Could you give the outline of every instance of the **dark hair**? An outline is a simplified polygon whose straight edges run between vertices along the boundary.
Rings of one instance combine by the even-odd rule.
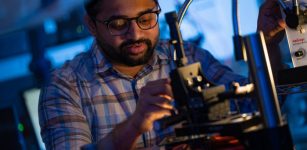
[[[91,18],[95,18],[99,11],[99,7],[98,7],[100,2],[104,1],[102,0],[85,0],[85,5],[84,5],[86,12]],[[157,5],[158,5],[158,0],[153,0]]]

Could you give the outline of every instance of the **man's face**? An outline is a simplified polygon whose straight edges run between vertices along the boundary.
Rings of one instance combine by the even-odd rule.
[[[96,22],[95,31],[94,35],[99,45],[107,57],[111,62],[115,64],[119,64],[129,66],[133,66],[142,65],[148,62],[152,55],[155,47],[157,43],[159,35],[159,26],[157,25],[151,29],[145,30],[142,29],[137,25],[136,20],[133,20],[128,23],[130,25],[128,30],[124,34],[115,36],[110,33],[107,25],[101,22]],[[112,20],[120,18],[132,18],[140,16],[146,12],[150,12],[158,10],[157,6],[153,0],[114,0],[110,1],[104,0],[101,5],[100,11],[95,19],[103,21],[106,20]],[[121,23],[119,20],[118,22],[114,21],[115,25]]]

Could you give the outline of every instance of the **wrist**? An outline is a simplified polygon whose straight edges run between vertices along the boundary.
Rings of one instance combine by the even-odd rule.
[[[125,121],[119,124],[102,140],[98,143],[98,149],[133,149],[135,146],[137,138],[142,134],[138,128],[137,124],[135,124],[135,121],[133,117],[131,116]]]
[[[133,114],[128,120],[128,125],[132,132],[137,134],[138,135],[144,134],[143,133],[142,126],[142,122],[140,118],[142,118],[137,114]]]

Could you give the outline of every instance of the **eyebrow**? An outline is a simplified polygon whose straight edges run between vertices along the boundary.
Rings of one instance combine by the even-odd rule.
[[[122,18],[131,18],[125,15],[115,15],[113,16],[112,16],[107,19],[106,20],[106,21],[109,20],[117,19]],[[154,11],[154,9],[158,6],[153,7],[155,8],[149,8],[138,13],[137,16],[137,17],[142,15],[146,13],[148,13]],[[133,18],[135,17],[130,17]]]

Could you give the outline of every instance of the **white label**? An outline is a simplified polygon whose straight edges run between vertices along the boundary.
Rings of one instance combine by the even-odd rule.
[[[304,66],[307,65],[306,48],[307,50],[307,24],[303,24],[305,25],[300,25],[296,28],[298,29],[292,29],[288,27],[286,27],[286,34],[289,47],[292,61],[294,67]],[[307,0],[299,0],[300,9],[303,10],[307,9],[306,8]],[[291,9],[292,9],[292,0],[284,0],[285,4]],[[284,19],[285,18],[285,14],[283,14]]]

